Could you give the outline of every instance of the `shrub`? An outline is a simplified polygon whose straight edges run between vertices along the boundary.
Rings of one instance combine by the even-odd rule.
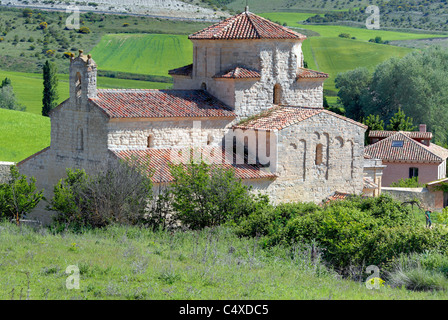
[[[351,38],[350,34],[346,33],[342,33],[338,35],[340,36],[338,37],[345,38]]]
[[[269,246],[280,244],[288,245],[299,242],[309,244],[315,241],[319,248],[325,249],[322,258],[343,272],[353,265],[367,265],[374,264],[386,268],[390,268],[391,264],[400,253],[420,253],[426,250],[439,250],[444,253],[448,248],[447,239],[447,232],[440,228],[428,229],[424,227],[418,217],[412,214],[411,208],[400,203],[388,195],[382,195],[375,198],[352,197],[343,201],[336,201],[319,207],[312,204],[293,204],[267,209],[258,215],[250,215],[246,218],[240,220],[239,224],[235,229],[239,235],[250,236],[261,235],[264,245]]]
[[[28,183],[26,175],[20,174],[16,166],[11,166],[10,171],[10,179],[8,183],[0,184],[0,218],[15,219],[18,225],[20,224],[20,219],[24,218],[32,209],[36,207],[43,198],[43,191],[37,191],[35,178],[30,178]]]
[[[46,22],[41,22],[39,25],[39,29],[42,29],[43,30],[48,28],[48,23]]]
[[[412,188],[416,188],[425,187],[425,184],[423,184],[419,183],[418,177],[414,177],[405,179],[401,178],[398,182],[394,182],[389,186],[393,187]]]
[[[67,170],[67,177],[60,180],[54,188],[54,196],[49,203],[48,209],[59,213],[55,219],[55,224],[62,224],[75,229],[104,227],[112,223],[117,223],[133,225],[145,222],[146,207],[151,198],[152,192],[152,182],[146,173],[142,173],[143,167],[132,160],[128,162],[120,162],[112,163],[106,168],[93,175],[87,175],[84,170]]]
[[[256,197],[250,194],[250,188],[242,184],[241,180],[236,178],[233,169],[224,169],[210,166],[202,161],[198,164],[192,161],[186,165],[176,165],[172,167],[171,173],[175,180],[170,191],[173,197],[173,207],[176,212],[176,217],[185,225],[192,229],[200,229],[219,225],[231,219],[235,219],[248,214],[269,201],[265,196]]]
[[[85,34],[89,34],[91,32],[89,28],[84,26],[79,29],[79,33]]]

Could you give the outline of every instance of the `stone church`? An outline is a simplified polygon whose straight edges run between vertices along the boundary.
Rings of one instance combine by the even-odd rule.
[[[65,175],[66,168],[84,168],[88,172],[102,164],[133,156],[149,160],[154,172],[152,178],[156,188],[173,181],[168,165],[180,159],[188,161],[185,150],[198,150],[203,159],[211,159],[214,165],[234,168],[236,175],[253,188],[268,194],[273,202],[304,201],[320,202],[336,192],[358,194],[363,192],[364,141],[365,125],[323,109],[323,84],[328,74],[303,68],[302,46],[305,36],[251,13],[247,10],[189,36],[193,44],[193,64],[169,71],[174,81],[172,90],[97,90],[97,66],[90,55],[84,55],[82,51],[70,61],[70,97],[51,112],[51,146],[17,164],[20,171],[26,175],[36,177],[39,187],[45,189],[50,197],[54,184]]]

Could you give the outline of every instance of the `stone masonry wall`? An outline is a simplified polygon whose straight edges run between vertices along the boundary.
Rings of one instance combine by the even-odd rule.
[[[192,78],[179,76],[174,76],[174,89],[200,89],[204,83],[210,93],[233,108],[239,117],[246,118],[273,106],[274,85],[281,85],[281,94],[280,104],[318,108],[323,107],[323,79],[316,79],[296,80],[298,67],[302,67],[303,61],[301,46],[301,41],[276,41],[264,40],[236,41],[194,41],[193,73]],[[236,66],[242,66],[258,70],[261,74],[260,80],[249,79],[224,80],[212,78],[217,74],[226,71]]]
[[[10,162],[0,162],[0,185],[1,183],[5,183],[9,180],[10,174],[10,167],[16,163]]]
[[[108,123],[108,146],[112,149],[119,149],[126,148],[137,149],[146,148],[148,145],[148,137],[151,135],[153,139],[153,147],[158,148],[166,148],[175,146],[179,147],[188,146],[205,146],[208,142],[212,145],[222,145],[222,140],[232,122],[230,119],[204,120],[197,119],[197,120],[150,121],[113,121]]]
[[[274,181],[263,180],[250,182],[254,188],[268,194],[274,203],[285,202],[308,201],[319,203],[336,191],[356,194],[360,194],[363,188],[364,133],[365,129],[349,122],[328,114],[321,113],[297,124],[286,128],[278,132],[277,151],[278,157],[277,172],[278,178]],[[316,164],[317,145],[322,145],[322,164]]]

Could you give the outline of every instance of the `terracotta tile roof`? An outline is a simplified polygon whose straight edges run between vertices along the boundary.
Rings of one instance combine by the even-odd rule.
[[[329,77],[330,76],[326,73],[321,72],[312,70],[310,69],[302,68],[298,68],[297,79],[304,79],[321,78],[325,79]]]
[[[432,139],[432,133],[430,132],[423,132],[417,131],[413,132],[409,131],[400,131],[404,134],[413,139]],[[397,131],[370,131],[369,134],[369,138],[386,138],[397,133]]]
[[[307,37],[303,35],[249,12],[243,12],[208,27],[189,36],[189,39],[200,40],[222,40],[245,39],[294,39],[303,40]]]
[[[189,64],[189,65],[174,69],[170,70],[169,70],[168,74],[171,75],[177,75],[190,76],[192,75],[193,65],[194,64]]]
[[[395,132],[395,134],[388,137],[365,148],[365,153],[374,158],[382,159],[383,161],[392,162],[413,162],[436,163],[442,162],[448,154],[448,150],[432,144],[429,147],[410,138],[409,136],[402,132]],[[392,146],[395,140],[398,146]]]
[[[192,149],[186,148],[148,148],[137,150],[109,150],[119,158],[124,160],[134,158],[140,162],[149,161],[149,167],[152,172],[152,180],[154,183],[173,182],[174,180],[170,172],[170,164],[189,163],[189,156],[184,158],[182,155],[189,155]],[[244,180],[263,179],[275,179],[276,175],[268,171],[264,171],[260,166],[244,164],[234,164],[226,163],[225,149],[221,147],[204,147],[200,149],[194,157],[198,156],[199,160],[203,156],[204,161],[209,163],[213,166],[227,169],[234,168],[236,177]]]
[[[246,68],[241,67],[237,67],[222,73],[213,76],[213,78],[234,79],[243,79],[260,78],[261,76],[259,72],[255,70],[251,70]]]
[[[98,97],[90,100],[105,112],[111,118],[159,118],[182,117],[228,117],[232,118],[236,117],[235,113],[226,105],[203,90],[157,90],[149,89],[141,90],[127,89],[121,90],[103,89],[98,91]]]
[[[311,108],[287,106],[275,106],[265,111],[234,126],[235,129],[249,129],[271,131],[277,131],[305,120],[318,114],[323,113],[329,114],[336,117],[367,129],[365,125],[322,108]]]

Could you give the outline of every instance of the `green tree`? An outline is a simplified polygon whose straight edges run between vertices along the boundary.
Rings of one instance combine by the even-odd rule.
[[[7,77],[6,79],[4,79],[0,87],[0,108],[19,111],[25,111],[26,107],[20,104],[15,96],[11,82]]]
[[[380,131],[384,130],[384,120],[380,119],[379,115],[374,115],[370,114],[361,122],[369,127],[366,131],[365,136],[365,144],[367,145],[369,142],[368,138],[370,131]]]
[[[359,121],[364,117],[363,102],[363,97],[367,94],[371,79],[371,76],[367,68],[359,68],[344,73],[340,73],[336,76],[335,83],[336,88],[339,89],[338,94],[338,100],[345,107],[346,116],[358,121]]]
[[[6,86],[11,86],[12,84],[11,80],[8,78],[4,78],[6,79],[2,80],[2,82],[0,86],[0,88],[2,88]]]
[[[417,128],[413,124],[413,119],[409,117],[406,118],[406,116],[404,112],[399,108],[398,112],[391,118],[389,123],[387,127],[388,130],[393,131],[413,131]]]
[[[57,88],[58,84],[57,73],[57,69],[55,64],[50,62],[47,60],[43,67],[43,81],[44,87],[43,94],[43,98],[42,103],[43,101],[42,116],[48,116],[51,110],[57,106],[58,98],[58,93]]]
[[[242,184],[241,179],[236,178],[233,169],[226,169],[215,167],[208,165],[202,161],[199,164],[192,161],[186,165],[174,165],[171,169],[171,173],[175,180],[170,191],[173,197],[173,207],[177,213],[177,218],[191,229],[201,229],[208,226],[209,227],[216,226],[227,221],[247,214],[256,206],[254,197],[249,193],[250,189],[246,186]],[[267,200],[260,198],[260,202]]]
[[[35,177],[30,178],[28,183],[26,175],[20,174],[16,166],[11,166],[10,171],[10,179],[8,183],[0,184],[0,217],[5,218],[14,218],[19,226],[20,224],[20,220],[35,207],[43,198],[43,190],[37,192]]]

